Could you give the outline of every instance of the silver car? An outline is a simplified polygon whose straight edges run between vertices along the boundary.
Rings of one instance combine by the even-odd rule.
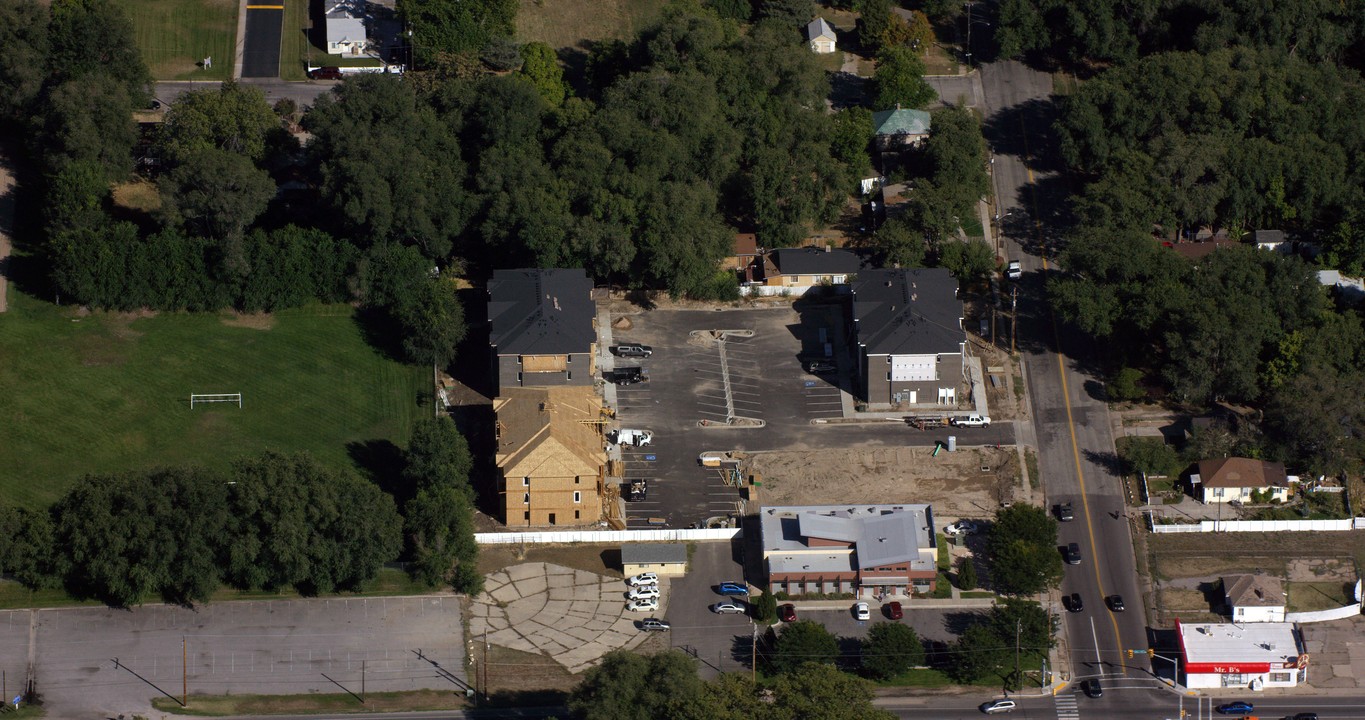
[[[747,610],[744,604],[733,600],[724,600],[711,606],[712,612],[719,614],[744,614]]]

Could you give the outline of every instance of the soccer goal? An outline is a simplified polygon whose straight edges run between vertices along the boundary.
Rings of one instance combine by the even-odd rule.
[[[192,410],[196,404],[215,403],[236,403],[240,409],[242,406],[242,393],[220,393],[216,394],[190,394],[190,403]]]

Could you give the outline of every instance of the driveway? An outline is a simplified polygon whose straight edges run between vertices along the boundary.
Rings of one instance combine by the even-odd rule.
[[[21,687],[30,658],[34,664],[34,688],[42,697],[49,717],[111,717],[149,714],[151,698],[166,694],[179,697],[186,676],[190,694],[291,694],[340,692],[339,683],[348,690],[397,691],[429,688],[462,692],[465,687],[465,654],[459,599],[452,596],[222,602],[190,609],[172,606],[149,606],[126,610],[95,608],[8,611],[0,613],[3,642],[0,664],[6,671],[10,692]]]
[[[242,73],[242,78],[279,78],[283,13],[283,3],[276,0],[263,0],[258,4],[253,4],[249,2],[245,6],[246,18]]]
[[[710,611],[710,606],[724,598],[714,592],[713,587],[723,581],[743,581],[743,569],[736,556],[740,544],[736,543],[716,542],[696,544],[688,574],[672,580],[667,618],[672,626],[671,645],[697,658],[702,677],[712,678],[719,674],[748,668],[751,655],[754,626],[748,616],[735,614],[719,615]]]

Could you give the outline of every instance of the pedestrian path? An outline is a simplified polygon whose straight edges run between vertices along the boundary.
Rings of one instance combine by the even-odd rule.
[[[1054,696],[1056,706],[1057,716],[1059,720],[1078,720],[1080,715],[1076,696],[1074,692],[1063,692]]]

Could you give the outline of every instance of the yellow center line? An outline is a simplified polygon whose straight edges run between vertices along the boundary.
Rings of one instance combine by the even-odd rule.
[[[281,5],[247,5],[245,9],[252,10],[283,10],[285,6]]]
[[[1090,548],[1091,562],[1095,572],[1096,582],[1101,594],[1101,605],[1108,607],[1104,600],[1108,595],[1100,573],[1095,535],[1089,507],[1085,480],[1080,458],[1073,413],[1066,376],[1059,330],[1055,316],[1049,304],[1049,314],[1056,344],[1057,364],[1063,391],[1063,398],[1076,473],[1080,490]],[[1049,265],[1041,231],[1041,222],[1037,210],[1036,195],[1033,189],[1034,176],[1027,162],[1030,156],[1026,130],[1022,135],[1025,148],[1024,162],[1029,185],[1029,195],[1035,222],[1035,231],[1039,244],[1043,269],[1048,271]],[[1114,613],[1110,611],[1109,616],[1121,654],[1125,646],[1121,630]],[[1025,130],[1021,117],[1021,130]]]

